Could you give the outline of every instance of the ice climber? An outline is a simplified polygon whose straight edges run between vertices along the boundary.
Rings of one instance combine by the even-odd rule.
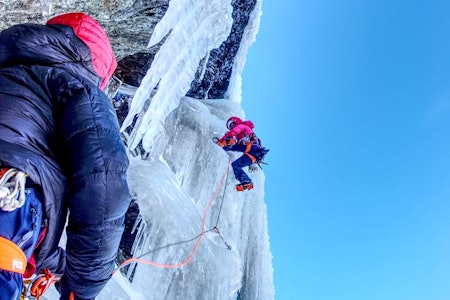
[[[84,13],[70,13],[51,18],[46,25],[32,24],[19,24],[0,32],[0,242],[0,299],[20,299],[23,279],[45,269],[63,275],[58,285],[62,299],[95,299],[112,275],[116,255],[123,230],[124,216],[130,201],[130,197],[126,177],[128,162],[125,148],[120,137],[118,122],[113,108],[109,100],[102,91],[117,65],[109,40],[99,23]],[[66,252],[58,247],[68,216]]]
[[[236,186],[236,190],[239,191],[249,190],[253,189],[253,183],[243,169],[244,167],[248,167],[251,172],[258,170],[256,163],[260,162],[267,150],[262,147],[261,142],[256,136],[253,131],[254,125],[251,120],[244,121],[239,118],[234,116],[229,118],[226,123],[226,126],[228,130],[221,139],[218,139],[217,144],[227,151],[236,151],[244,154],[231,163],[235,177],[240,182]]]

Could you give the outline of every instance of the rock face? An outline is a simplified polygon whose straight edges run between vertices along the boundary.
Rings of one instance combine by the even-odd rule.
[[[192,83],[190,91],[187,94],[187,96],[198,99],[219,99],[224,98],[229,84],[229,79],[231,75],[235,57],[239,49],[245,29],[248,23],[250,14],[255,6],[256,0],[232,0],[233,12],[233,25],[228,39],[217,49],[211,51],[206,67],[206,71],[202,79],[197,71],[196,77]]]
[[[150,48],[147,45],[154,28],[164,15],[169,5],[170,0],[91,0],[87,1],[65,0],[58,1],[44,0],[30,0],[26,1],[8,0],[1,0],[0,5],[0,30],[19,23],[44,23],[50,16],[72,11],[83,11],[93,16],[106,30],[119,63],[115,76],[125,83],[134,86],[138,86],[153,60],[155,54],[158,50],[161,43]],[[240,45],[241,40],[250,15],[255,6],[256,0],[233,0],[233,25],[229,37],[218,49],[214,49],[207,57],[206,70],[202,77],[200,69],[192,83],[191,88],[187,95],[197,99],[216,99],[223,98],[228,87],[235,57]]]
[[[115,75],[124,82],[137,86],[151,63],[157,47],[148,49],[147,45],[154,28],[168,8],[169,0],[143,0],[139,1],[123,0],[91,0],[87,1],[65,0],[58,1],[46,0],[29,0],[25,1],[3,0],[0,4],[0,31],[17,23],[45,23],[48,18],[54,15],[74,11],[80,11],[90,14],[103,26],[109,37],[119,64]]]
[[[130,55],[141,52],[147,53],[152,52],[146,47],[154,27],[162,17],[167,9],[170,0],[153,0],[142,1],[120,0],[91,0],[87,1],[65,0],[58,1],[44,0],[27,0],[23,1],[11,0],[4,0],[0,2],[0,29],[4,29],[14,24],[30,22],[33,23],[44,23],[51,16],[63,13],[75,11],[79,11],[87,13],[94,17],[104,28],[110,38],[112,45],[118,61]]]

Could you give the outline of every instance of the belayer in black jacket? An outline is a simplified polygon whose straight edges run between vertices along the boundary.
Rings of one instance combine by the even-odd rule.
[[[109,40],[99,23],[84,13],[69,13],[52,18],[46,25],[30,24],[20,24],[0,32],[0,253],[0,299],[19,299],[22,287],[22,278],[46,269],[63,274],[61,281],[61,299],[69,299],[71,293],[78,299],[95,299],[112,275],[115,259],[123,229],[124,216],[130,201],[126,175],[128,164],[126,150],[121,140],[117,118],[109,100],[102,91],[117,65]],[[68,215],[66,253],[58,247]]]

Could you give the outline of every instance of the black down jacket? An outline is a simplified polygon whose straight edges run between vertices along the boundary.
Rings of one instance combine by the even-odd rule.
[[[111,276],[118,247],[123,230],[124,216],[130,200],[126,177],[128,162],[125,148],[120,137],[119,127],[113,106],[98,86],[112,74],[98,74],[93,51],[96,47],[85,43],[79,36],[81,31],[87,28],[87,35],[94,35],[94,43],[98,37],[108,39],[102,30],[98,34],[95,20],[84,14],[68,14],[67,20],[79,25],[59,25],[57,21],[50,25],[25,24],[14,26],[0,33],[0,166],[13,167],[25,172],[33,182],[42,187],[45,219],[48,230],[44,240],[35,253],[38,271],[43,268],[54,268],[58,263],[58,246],[66,221],[67,211],[70,211],[67,230],[66,263],[63,279],[63,291],[73,291],[80,299],[92,299],[98,294]],[[113,55],[111,51],[95,54],[97,59],[116,62],[114,58],[101,56]]]

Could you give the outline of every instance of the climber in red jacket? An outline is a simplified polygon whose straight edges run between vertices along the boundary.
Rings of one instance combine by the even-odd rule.
[[[260,141],[253,132],[254,124],[251,120],[244,121],[237,117],[231,117],[227,120],[226,125],[228,130],[221,139],[216,142],[226,151],[232,151],[243,152],[242,156],[232,162],[232,166],[235,177],[239,182],[236,186],[237,191],[249,190],[253,189],[253,184],[250,178],[243,169],[245,167],[249,167],[251,171],[258,169],[251,165],[253,165],[259,161],[259,153],[261,152],[262,148]]]

